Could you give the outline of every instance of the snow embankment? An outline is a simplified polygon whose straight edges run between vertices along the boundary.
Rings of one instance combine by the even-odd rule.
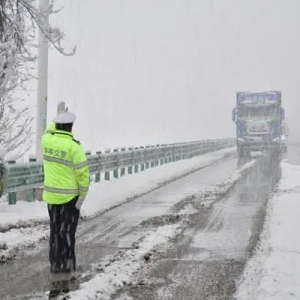
[[[46,223],[49,217],[46,203],[40,201],[30,202],[19,200],[16,205],[8,205],[8,203],[0,203],[0,232],[5,232],[11,229],[25,227],[32,227],[38,224]]]
[[[272,300],[279,300],[300,299],[300,237],[299,233],[300,223],[300,219],[299,215],[300,209],[300,166],[294,166],[287,163],[282,163],[282,178],[274,197],[269,201],[265,223],[260,242],[253,257],[248,262],[244,271],[239,288],[236,294],[237,299],[242,300]]]
[[[48,226],[44,225],[36,225],[38,226],[25,228],[11,229],[10,231],[3,233],[0,232],[0,262],[6,262],[15,258],[19,250],[27,248],[32,248],[36,246],[39,242],[43,241],[48,240],[49,236],[48,230]]]

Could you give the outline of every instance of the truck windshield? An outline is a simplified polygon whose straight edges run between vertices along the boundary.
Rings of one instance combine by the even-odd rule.
[[[273,106],[263,107],[251,107],[243,106],[238,109],[239,118],[240,117],[245,117],[249,118],[254,117],[273,117],[275,116],[277,111],[276,109],[277,108]]]

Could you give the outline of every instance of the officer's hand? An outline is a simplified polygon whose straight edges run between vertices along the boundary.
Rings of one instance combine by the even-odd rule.
[[[57,108],[57,115],[58,115],[60,114],[68,111],[68,108],[65,107],[65,102],[62,101],[58,103]]]
[[[85,198],[84,196],[79,196],[79,197],[75,205],[76,209],[80,210]]]

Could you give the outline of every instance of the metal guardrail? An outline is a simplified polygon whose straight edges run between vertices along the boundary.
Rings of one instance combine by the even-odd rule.
[[[166,144],[142,147],[135,147],[107,150],[103,154],[100,150],[96,154],[86,153],[90,168],[91,175],[95,175],[95,182],[101,182],[101,174],[104,174],[104,179],[109,181],[112,172],[114,179],[125,175],[127,170],[127,174],[131,174],[168,163],[184,159],[187,159],[207,153],[235,146],[236,141],[233,137],[228,139],[224,139],[206,140],[186,143]],[[2,194],[8,193],[8,200],[9,204],[16,204],[17,200],[17,192],[23,191],[27,191],[28,201],[35,201],[35,189],[39,187],[43,187],[43,183],[44,175],[42,162],[37,162],[32,157],[28,163],[18,163],[11,161],[4,165],[4,174],[1,176],[3,180],[3,185]]]

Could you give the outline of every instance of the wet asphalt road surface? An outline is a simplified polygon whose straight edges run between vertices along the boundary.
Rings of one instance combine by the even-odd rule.
[[[185,231],[183,235],[175,240],[172,248],[169,252],[153,257],[151,269],[147,268],[139,274],[138,285],[129,286],[116,294],[112,299],[119,300],[153,300],[166,299],[181,300],[225,300],[234,299],[237,281],[242,273],[247,260],[251,255],[258,241],[263,225],[266,206],[268,199],[281,176],[280,165],[278,161],[274,161],[267,158],[261,158],[251,172],[247,173],[233,190],[226,196],[216,202],[210,210],[204,209],[192,217],[193,225]]]

